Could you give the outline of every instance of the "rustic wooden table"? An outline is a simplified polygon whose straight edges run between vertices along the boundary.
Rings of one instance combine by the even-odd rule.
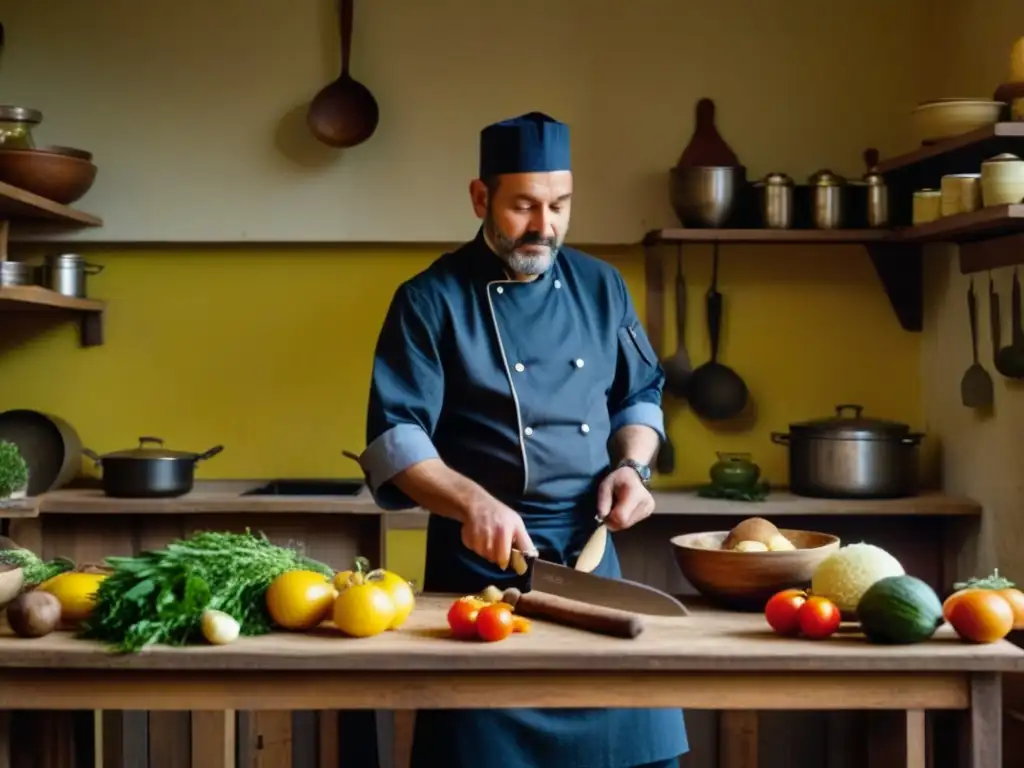
[[[990,645],[964,645],[944,626],[931,642],[903,647],[873,646],[853,632],[818,642],[778,638],[769,631],[760,615],[728,613],[698,608],[685,618],[647,618],[648,629],[636,640],[619,640],[536,621],[532,632],[493,644],[455,641],[447,633],[445,615],[449,597],[424,595],[404,630],[368,639],[347,639],[328,627],[309,634],[282,634],[245,639],[224,647],[153,648],[135,656],[114,656],[97,645],[59,632],[37,640],[18,639],[0,630],[0,710],[59,709],[233,710],[259,708],[281,710],[539,706],[563,707],[652,706],[732,710],[905,710],[907,729],[900,754],[872,756],[872,768],[894,765],[926,766],[925,710],[964,710],[970,729],[968,765],[974,768],[1001,768],[1000,674],[1024,669],[1024,652],[1005,641]]]

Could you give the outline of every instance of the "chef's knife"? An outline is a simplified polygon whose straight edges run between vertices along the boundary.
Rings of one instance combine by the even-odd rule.
[[[659,616],[687,616],[688,612],[683,604],[671,596],[652,587],[628,580],[605,578],[542,560],[534,555],[527,556],[513,549],[513,565],[517,565],[518,578],[515,585],[524,594],[535,589],[546,593],[592,605],[643,614]]]

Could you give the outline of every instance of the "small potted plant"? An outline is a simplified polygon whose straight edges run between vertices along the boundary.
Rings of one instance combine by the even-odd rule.
[[[0,501],[5,500],[26,498],[29,472],[28,466],[17,445],[9,441],[0,440]]]

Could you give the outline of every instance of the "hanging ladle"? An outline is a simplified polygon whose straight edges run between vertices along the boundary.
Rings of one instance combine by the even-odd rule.
[[[1014,270],[1011,299],[1011,343],[999,349],[996,358],[996,368],[1005,377],[1015,379],[1024,379],[1024,325],[1022,325],[1021,290],[1017,269]]]
[[[718,243],[713,246],[713,268],[711,284],[706,294],[706,313],[711,352],[710,360],[694,370],[689,380],[688,399],[693,410],[700,417],[710,420],[726,420],[738,416],[746,407],[748,400],[748,389],[744,381],[734,370],[718,361],[719,341],[722,313],[722,295],[717,291],[718,268]]]
[[[990,406],[993,402],[994,396],[994,388],[992,379],[989,373],[980,363],[978,353],[977,324],[977,307],[973,279],[971,279],[967,294],[973,362],[964,373],[961,382],[961,397],[963,405],[970,408],[982,408]]]
[[[353,18],[353,0],[341,0],[339,9],[342,65],[339,77],[320,91],[311,103],[307,113],[307,124],[318,140],[332,147],[347,148],[360,144],[372,136],[379,121],[379,107],[373,95],[364,85],[352,78],[349,72]]]
[[[690,358],[685,346],[685,326],[687,306],[686,299],[686,286],[682,268],[682,246],[677,246],[677,268],[675,290],[677,349],[674,354],[663,361],[663,368],[665,375],[665,389],[671,394],[677,397],[685,397],[689,380],[693,370]]]

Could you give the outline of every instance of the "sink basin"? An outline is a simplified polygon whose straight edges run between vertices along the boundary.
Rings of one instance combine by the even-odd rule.
[[[354,496],[359,494],[365,486],[365,482],[361,479],[275,479],[261,486],[242,493],[243,496]]]

